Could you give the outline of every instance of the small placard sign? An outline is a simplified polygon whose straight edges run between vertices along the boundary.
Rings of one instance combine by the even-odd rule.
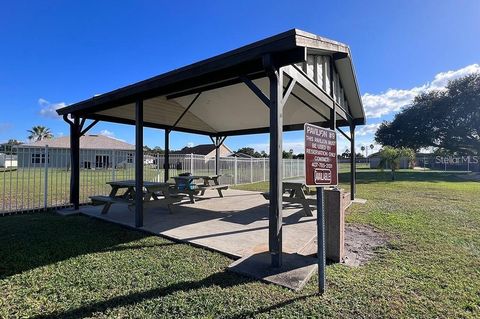
[[[305,173],[306,185],[310,187],[336,186],[338,183],[337,160],[337,149],[336,132],[332,130],[306,123],[304,126],[305,142]]]

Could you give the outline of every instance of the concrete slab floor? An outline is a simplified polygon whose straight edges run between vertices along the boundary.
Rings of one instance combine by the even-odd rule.
[[[232,256],[239,258],[254,252],[264,251],[268,249],[268,203],[259,192],[232,190],[227,190],[224,198],[219,198],[217,191],[210,191],[200,198],[194,204],[184,201],[178,205],[174,205],[173,213],[169,212],[165,205],[155,203],[144,205],[144,225],[142,229],[155,234],[163,235],[170,238],[195,244]],[[283,237],[283,248],[285,253],[295,253],[299,251],[316,236],[316,216],[305,217],[303,209],[297,206],[287,206],[283,211],[284,220]],[[118,203],[111,206],[109,213],[104,215],[100,213],[102,206],[84,206],[80,211],[84,214],[128,226],[134,227],[134,212],[125,204]]]
[[[283,263],[281,268],[273,268],[270,264],[271,258],[269,252],[261,252],[244,257],[232,263],[228,268],[230,271],[267,282],[276,284],[296,291],[301,290],[315,272],[316,273],[318,267],[316,258],[308,257],[297,254],[282,254]]]

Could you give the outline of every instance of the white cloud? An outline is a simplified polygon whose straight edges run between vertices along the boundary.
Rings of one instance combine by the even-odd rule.
[[[189,142],[185,145],[190,148],[194,146],[194,143],[193,142]]]
[[[356,130],[355,135],[358,136],[363,136],[373,134],[375,133],[381,124],[382,123],[376,123],[374,124],[369,124],[361,126]]]
[[[112,137],[112,138],[116,135],[113,132],[106,129],[102,130],[99,133],[99,135],[107,136],[108,137]]]
[[[117,138],[116,136],[115,138],[115,133],[106,129],[101,130],[98,134],[99,135],[101,135],[118,140],[119,141],[125,142],[125,140]]]
[[[67,106],[66,102],[52,103],[42,98],[39,98],[38,100],[38,104],[39,104],[41,108],[39,112],[40,115],[47,118],[57,119],[60,118],[56,111],[58,109]]]
[[[480,64],[473,64],[457,70],[438,73],[432,81],[420,86],[414,87],[410,89],[389,89],[385,92],[378,94],[365,93],[362,97],[363,102],[366,112],[367,117],[372,118],[378,118],[391,113],[398,112],[402,107],[411,103],[415,96],[423,92],[435,89],[443,89],[447,85],[449,81],[460,78],[473,73],[480,73]]]

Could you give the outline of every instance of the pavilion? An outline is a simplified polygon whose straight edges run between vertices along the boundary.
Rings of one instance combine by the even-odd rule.
[[[355,126],[365,124],[365,115],[360,95],[350,50],[347,45],[296,29],[288,31],[219,55],[80,102],[57,110],[70,125],[72,173],[71,177],[70,200],[76,210],[79,206],[79,138],[100,121],[135,125],[135,171],[136,189],[143,188],[143,127],[165,129],[165,180],[169,179],[169,136],[172,131],[195,133],[209,136],[217,147],[216,172],[218,173],[218,149],[227,136],[263,133],[269,133],[270,138],[269,207],[269,248],[272,266],[279,267],[282,263],[282,177],[281,173],[282,151],[282,135],[284,131],[303,130],[304,123],[310,123],[337,130],[351,142],[351,196],[353,201],[355,194]],[[135,194],[135,227],[143,227],[143,203],[141,191]],[[86,119],[93,120],[86,126]],[[345,126],[349,132],[342,130]]]

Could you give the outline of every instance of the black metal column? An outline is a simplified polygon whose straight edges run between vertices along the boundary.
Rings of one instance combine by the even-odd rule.
[[[350,132],[351,140],[350,138],[351,146],[351,160],[350,164],[351,164],[350,184],[351,200],[355,200],[356,184],[355,186],[356,180],[356,161],[355,140],[355,125],[351,125],[350,128]]]
[[[220,155],[220,145],[221,147],[220,140],[221,140],[220,137],[216,137],[215,140],[216,153],[215,154],[215,174],[218,175],[219,175],[220,171],[219,165]]]
[[[70,201],[73,205],[75,210],[79,209],[80,178],[80,118],[74,117],[73,122],[69,121],[70,127],[70,132],[71,164],[70,189]]]
[[[166,183],[169,179],[169,171],[170,163],[169,159],[170,151],[169,140],[170,130],[166,129],[168,130],[165,130],[165,145],[164,164],[164,182]]]
[[[283,123],[283,107],[282,103],[283,85],[282,83],[283,77],[279,70],[272,67],[268,72],[270,83],[270,156],[270,176],[269,191],[270,197],[269,202],[269,249],[271,256],[271,263],[273,267],[281,267],[282,263],[282,165],[282,145]]]
[[[143,227],[143,100],[137,100],[135,107],[135,227]]]

